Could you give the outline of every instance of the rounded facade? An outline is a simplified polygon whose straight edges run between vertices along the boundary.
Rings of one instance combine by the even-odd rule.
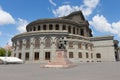
[[[27,25],[26,28],[27,32],[20,34],[17,35],[12,38],[13,46],[13,56],[15,56],[22,59],[26,61],[37,61],[41,62],[53,60],[56,54],[55,55],[57,48],[59,39],[62,37],[67,41],[66,49],[67,51],[67,55],[70,60],[76,62],[74,61],[79,62],[90,61],[94,61],[94,57],[95,55],[93,53],[93,45],[90,41],[89,37],[92,37],[91,30],[90,28],[89,30],[89,25],[87,21],[84,18],[81,12],[82,11],[77,11],[79,12],[74,12],[67,16],[53,19],[42,19],[34,21]]]

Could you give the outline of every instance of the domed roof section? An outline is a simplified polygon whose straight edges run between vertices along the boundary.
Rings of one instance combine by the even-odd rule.
[[[47,19],[49,18],[45,19],[39,19],[32,22],[27,25],[26,28],[27,29],[31,26],[42,24],[49,23],[65,23],[63,22],[68,23],[73,23],[77,25],[82,24],[84,24],[89,25],[88,21],[86,21],[83,15],[82,11],[75,11],[77,12],[73,12],[71,13],[67,16],[55,18],[51,18]]]

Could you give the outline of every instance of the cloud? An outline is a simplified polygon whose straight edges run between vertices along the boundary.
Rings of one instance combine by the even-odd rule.
[[[116,22],[109,23],[107,19],[102,15],[96,14],[98,15],[95,15],[92,19],[92,21],[90,21],[90,25],[94,27],[97,31],[104,32],[109,32],[113,34],[117,34],[120,38],[120,21]]]
[[[1,37],[2,33],[0,30],[0,35]]]
[[[58,17],[65,16],[72,12],[73,11],[72,6],[68,5],[63,5],[59,7],[58,8],[58,9],[52,11],[55,16]]]
[[[80,6],[81,10],[82,10],[84,15],[86,16],[90,16],[88,15],[92,14],[93,10],[96,8],[100,1],[101,0],[84,0],[83,3],[84,4]]]
[[[60,6],[56,9],[51,11],[53,12],[53,14],[57,17],[65,16],[69,14],[74,11],[82,10],[82,11],[85,16],[90,16],[88,15],[92,14],[93,10],[96,8],[100,1],[101,0],[84,0],[82,5],[77,6],[65,5]]]
[[[14,24],[15,22],[15,21],[11,14],[5,11],[0,7],[0,25],[10,24]]]
[[[7,44],[10,46],[12,46],[12,43],[11,38],[9,39]]]
[[[20,18],[18,18],[17,27],[18,25],[17,30],[21,33],[26,31],[26,26],[28,23],[28,21]]]
[[[57,6],[56,5],[55,1],[54,3],[53,0],[49,0],[49,1],[53,6]]]

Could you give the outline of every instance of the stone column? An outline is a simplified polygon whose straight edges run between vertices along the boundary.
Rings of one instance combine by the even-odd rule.
[[[29,55],[29,59],[30,61],[34,60],[34,54],[33,47],[34,49],[33,45],[34,45],[33,39],[35,38],[30,38],[30,47],[29,52],[30,50]]]
[[[40,61],[44,61],[45,60],[44,56],[45,58],[44,53],[45,55],[44,50],[44,39],[43,41],[44,37],[41,37],[40,50],[39,54],[40,53],[39,59],[40,57]]]
[[[46,24],[46,29],[48,32],[49,28],[49,24]]]
[[[68,31],[68,25],[66,25],[66,31]],[[65,24],[64,23],[64,25],[65,25]]]
[[[40,25],[41,29],[42,31],[43,29],[43,25]]]
[[[55,37],[52,37],[53,42],[52,40],[51,43],[52,41],[51,49],[52,47],[51,52],[51,60],[54,60],[56,53],[56,47],[55,43],[56,45]]]
[[[53,25],[53,30],[55,30],[55,24],[51,24]]]
[[[23,39],[22,48],[22,60],[25,61],[25,48],[26,46],[25,39]]]
[[[38,25],[34,26],[36,27],[36,30],[34,31],[38,31]]]
[[[62,28],[62,24],[59,24],[59,29],[61,32]]]
[[[18,52],[19,46],[19,41],[17,39],[16,50],[16,55],[18,58],[19,52],[18,54],[19,50]]]
[[[78,42],[74,42],[74,50],[75,48],[74,53],[74,59],[77,60],[78,60]]]

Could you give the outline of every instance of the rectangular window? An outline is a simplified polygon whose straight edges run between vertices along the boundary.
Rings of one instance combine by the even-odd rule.
[[[22,58],[22,54],[20,53],[19,52],[18,58],[21,59]]]
[[[80,43],[78,43],[78,48],[81,49],[82,49],[82,44]]]
[[[38,26],[38,30],[41,30],[41,28],[42,27]]]
[[[80,35],[84,36],[84,29],[81,29],[80,31]]]
[[[43,30],[46,30],[46,25],[43,25]]]
[[[49,24],[49,30],[53,30],[53,25],[51,24]]]
[[[25,60],[29,60],[29,53],[26,53],[25,56]]]
[[[34,56],[34,60],[39,60],[39,52],[35,52]]]
[[[73,52],[69,52],[69,58],[73,58]]]
[[[71,26],[68,27],[68,32],[71,33]]]
[[[55,30],[59,30],[59,25],[57,24],[56,23]]]
[[[101,54],[99,53],[97,53],[96,56],[96,58],[101,58]]]
[[[73,48],[73,42],[69,42],[69,48]]]
[[[87,52],[86,54],[86,58],[89,58],[89,56]]]
[[[66,26],[64,24],[62,27],[62,30],[66,30]]]
[[[89,50],[88,49],[88,44],[85,44],[85,49]]]
[[[80,58],[82,58],[82,53],[80,51],[78,54],[79,59]]]

